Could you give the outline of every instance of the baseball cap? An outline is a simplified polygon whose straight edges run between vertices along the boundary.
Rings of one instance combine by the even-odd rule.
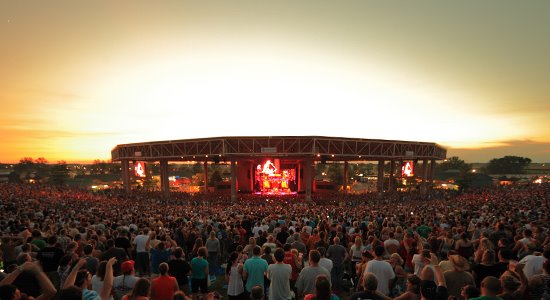
[[[121,270],[124,274],[125,273],[132,271],[134,267],[135,262],[133,260],[129,260],[124,262],[121,264]]]

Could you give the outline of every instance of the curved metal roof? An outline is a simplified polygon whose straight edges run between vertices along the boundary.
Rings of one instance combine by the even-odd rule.
[[[435,143],[406,141],[379,140],[355,138],[310,136],[253,136],[248,137],[219,137],[148,142],[118,145],[111,150],[112,161],[131,160],[158,161],[162,160],[177,161],[205,161],[209,160],[213,161],[231,159],[249,159],[260,157],[294,158],[299,159],[310,158],[318,160],[353,161],[384,160],[413,160],[418,159],[441,160],[446,158],[446,149]]]

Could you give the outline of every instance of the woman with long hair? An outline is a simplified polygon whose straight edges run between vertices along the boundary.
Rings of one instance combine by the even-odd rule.
[[[243,267],[242,263],[239,262],[239,252],[232,252],[227,263],[226,272],[225,277],[228,284],[227,294],[230,300],[240,300],[244,298],[244,288],[242,275]]]
[[[493,276],[498,278],[501,274],[500,268],[496,264],[496,255],[495,251],[491,250],[485,250],[481,259],[481,262],[477,264],[473,267],[472,274],[474,277],[477,288],[481,286],[481,282],[485,277],[489,276]]]
[[[149,300],[151,284],[149,280],[144,278],[140,278],[136,283],[132,291],[129,295],[124,295],[121,300]]]
[[[98,267],[97,271],[95,275],[93,275],[91,282],[92,285],[92,289],[97,292],[100,293],[103,288],[104,282],[104,277],[105,277],[107,261],[101,261],[98,266]]]
[[[350,272],[353,282],[357,283],[357,275],[355,271],[356,269],[356,265],[361,262],[362,257],[362,253],[366,250],[366,247],[364,246],[362,238],[360,236],[356,236],[358,237],[355,237],[354,244],[350,247],[349,254],[350,258],[351,256],[350,268]]]
[[[208,292],[209,270],[207,258],[207,251],[206,247],[200,247],[197,252],[197,256],[192,259],[190,264],[191,266],[191,286],[193,295],[196,295],[198,293],[207,294]]]
[[[390,256],[389,262],[396,276],[395,279],[395,283],[393,284],[393,288],[391,292],[392,296],[395,297],[399,295],[405,291],[406,287],[406,274],[403,268],[404,261],[398,253],[395,253]]]
[[[439,253],[440,257],[443,256],[447,256],[450,250],[452,250],[455,242],[453,238],[452,233],[451,231],[448,231],[437,239],[441,240],[440,241]]]
[[[406,284],[406,288],[404,293],[395,298],[392,299],[396,300],[419,300],[420,298],[420,289],[421,279],[417,276],[413,274],[412,274],[407,277]]]
[[[329,279],[324,275],[319,275],[316,277],[315,284],[315,290],[313,294],[309,294],[304,297],[304,300],[339,300],[339,297],[331,293],[331,284]]]
[[[463,232],[460,237],[460,238],[457,242],[456,240],[455,248],[459,255],[467,259],[468,260],[472,257],[473,253],[473,245],[470,239],[469,238],[467,233]]]
[[[475,251],[474,256],[474,263],[477,264],[481,263],[483,254],[488,250],[494,250],[494,246],[492,242],[487,238],[482,238],[479,243],[479,248]]]
[[[202,238],[201,239],[200,237],[196,239],[191,252],[190,255],[192,256],[189,258],[193,258],[197,256],[198,252],[199,249],[204,246],[204,244]]]
[[[211,271],[211,273],[216,274],[218,270],[218,257],[221,251],[220,243],[216,235],[215,231],[211,230],[210,233],[205,245],[207,249],[208,255],[209,268]]]

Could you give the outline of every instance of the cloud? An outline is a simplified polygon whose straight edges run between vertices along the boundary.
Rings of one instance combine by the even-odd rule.
[[[550,162],[550,142],[542,142],[530,140],[510,140],[506,141],[486,142],[487,147],[474,148],[449,148],[448,151],[447,156],[457,156],[469,162],[487,162],[493,158],[502,157],[508,155],[521,156],[530,158],[534,162]]]

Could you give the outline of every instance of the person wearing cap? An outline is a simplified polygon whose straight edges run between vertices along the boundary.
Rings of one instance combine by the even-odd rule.
[[[467,272],[470,268],[469,262],[463,257],[459,255],[450,255],[449,260],[453,266],[453,270],[446,271],[444,274],[445,280],[447,283],[447,287],[449,295],[453,296],[460,300],[463,300],[463,298],[460,294],[463,287],[467,285],[475,285],[475,281],[472,275],[468,272]]]
[[[125,295],[131,292],[134,287],[135,283],[140,279],[135,276],[135,271],[134,267],[136,262],[132,260],[128,260],[121,264],[121,270],[122,274],[114,278],[113,289],[118,300],[120,299]]]

